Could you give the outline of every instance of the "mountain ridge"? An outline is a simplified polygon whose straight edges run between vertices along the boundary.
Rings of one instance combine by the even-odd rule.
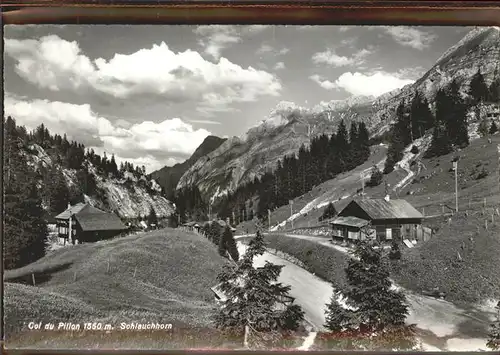
[[[343,102],[333,101],[323,109],[317,105],[311,109],[302,107],[294,103],[280,102],[263,123],[250,129],[242,138],[235,137],[227,141],[213,152],[201,158],[187,170],[179,180],[177,189],[196,184],[205,198],[212,199],[216,196],[233,190],[274,168],[278,160],[289,154],[296,154],[302,144],[307,145],[309,141],[308,129],[312,136],[322,133],[330,134],[336,129],[336,125],[343,119],[347,123],[354,121],[364,121],[373,136],[387,132],[395,118],[396,107],[404,99],[408,104],[418,89],[428,100],[432,109],[435,93],[453,80],[457,80],[463,87],[480,68],[488,84],[498,75],[499,31],[495,26],[471,30],[460,42],[445,51],[436,63],[412,84],[385,94],[371,100],[365,97],[351,97]],[[276,125],[270,124],[275,116],[281,116]]]
[[[188,159],[181,163],[176,164],[170,167],[166,166],[158,170],[151,173],[150,176],[164,189],[167,196],[171,196],[175,191],[178,182],[184,173],[199,159],[212,151],[224,143],[227,139],[218,137],[213,135],[208,135]]]

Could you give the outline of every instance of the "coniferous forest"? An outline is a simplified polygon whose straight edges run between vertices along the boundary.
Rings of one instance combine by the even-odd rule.
[[[287,204],[290,200],[302,195],[323,182],[331,179],[341,173],[348,171],[365,162],[370,155],[370,144],[368,131],[364,122],[353,122],[348,130],[345,122],[341,121],[335,134],[329,136],[325,134],[312,139],[308,148],[302,146],[296,155],[287,156],[278,162],[274,171],[266,173],[262,177],[254,179],[252,183],[244,185],[222,200],[218,207],[218,213],[221,218],[235,217],[236,223],[254,218],[253,211],[257,210],[257,217],[261,219],[267,218],[268,211]],[[252,205],[257,202],[257,206]]]

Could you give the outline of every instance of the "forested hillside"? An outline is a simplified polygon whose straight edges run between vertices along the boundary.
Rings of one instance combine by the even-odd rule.
[[[66,136],[54,135],[42,124],[30,133],[24,126],[17,125],[13,118],[9,117],[4,120],[4,154],[5,222],[4,247],[6,268],[13,268],[22,266],[43,256],[47,234],[46,221],[66,209],[69,203],[87,202],[94,206],[106,211],[115,213],[125,220],[147,217],[152,208],[161,219],[173,213],[172,204],[164,197],[158,184],[146,175],[144,167],[136,167],[128,162],[123,162],[118,166],[113,155],[109,159],[105,153],[102,157],[78,142],[68,140]]]
[[[336,132],[330,136],[325,134],[312,139],[309,149],[302,145],[297,155],[286,156],[279,161],[274,171],[265,173],[261,178],[255,178],[253,182],[240,187],[233,193],[229,193],[222,201],[218,207],[218,212],[221,218],[234,217],[236,223],[253,219],[255,213],[261,219],[266,218],[269,211],[289,203],[288,201],[302,195],[318,184],[330,179],[343,172],[350,170],[366,161],[370,154],[370,143],[368,130],[363,122],[352,122],[349,131],[342,120]]]

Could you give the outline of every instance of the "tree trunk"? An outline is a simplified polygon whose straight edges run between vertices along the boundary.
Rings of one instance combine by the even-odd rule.
[[[244,343],[243,345],[245,349],[249,349],[249,344],[248,340],[249,334],[249,330],[250,330],[248,325],[245,325],[244,339]]]

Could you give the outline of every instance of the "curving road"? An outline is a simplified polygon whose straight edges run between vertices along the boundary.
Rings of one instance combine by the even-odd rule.
[[[422,339],[426,344],[427,350],[470,351],[486,350],[486,330],[494,313],[484,310],[474,309],[468,310],[462,309],[449,302],[420,295],[400,287],[394,286],[404,291],[410,306],[410,312],[406,322],[410,324],[416,324],[423,334]],[[279,278],[280,282],[291,286],[290,295],[296,299],[295,303],[302,307],[306,315],[306,319],[313,325],[316,330],[322,330],[325,319],[325,305],[330,302],[333,291],[331,284],[288,261],[269,253],[266,253],[254,260],[254,266],[263,266],[266,260],[275,264],[284,265]],[[285,237],[310,240],[346,253],[347,249],[330,243],[326,238],[296,235],[289,234]],[[246,246],[240,242],[237,242],[240,255],[245,254]],[[247,236],[237,236],[237,240]]]
[[[259,267],[264,265],[266,261],[270,262],[277,265],[284,265],[278,281],[286,285],[290,285],[291,289],[289,295],[295,298],[295,303],[301,306],[305,313],[306,320],[317,330],[321,330],[325,321],[324,310],[326,304],[329,303],[333,290],[330,284],[313,275],[307,271],[279,257],[269,253],[265,254],[254,259],[254,266]],[[240,242],[237,242],[240,255],[244,254],[246,250],[246,246]]]

